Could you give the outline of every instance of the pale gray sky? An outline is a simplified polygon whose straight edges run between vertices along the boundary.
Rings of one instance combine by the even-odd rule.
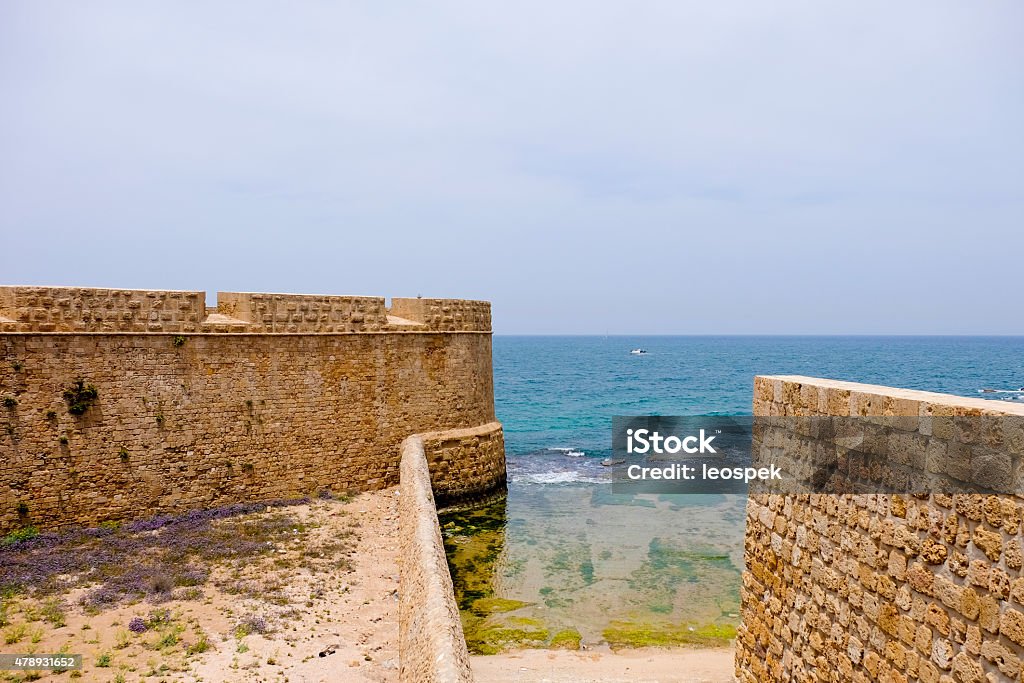
[[[1024,333],[1024,2],[791,2],[433,2],[60,2],[3,0],[0,17],[0,282],[12,283],[483,298],[492,300],[497,333]]]

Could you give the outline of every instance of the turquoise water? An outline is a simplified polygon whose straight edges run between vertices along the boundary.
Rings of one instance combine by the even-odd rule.
[[[745,501],[737,496],[614,496],[601,460],[609,455],[612,415],[651,414],[749,414],[755,374],[798,374],[976,396],[981,388],[1016,389],[1024,385],[1024,338],[792,337],[495,337],[493,341],[497,417],[504,423],[509,474],[508,500],[477,513],[444,517],[446,543],[471,646],[484,652],[522,644],[546,647],[559,631],[578,632],[585,643],[642,644],[649,634],[675,634],[671,642],[700,642],[705,634],[727,635],[737,619]],[[630,348],[646,348],[647,355],[630,355]]]

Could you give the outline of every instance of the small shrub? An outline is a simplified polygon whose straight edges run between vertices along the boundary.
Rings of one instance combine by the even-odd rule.
[[[42,618],[56,628],[63,628],[66,624],[66,616],[64,607],[60,600],[55,598],[51,598],[44,603],[40,612]]]
[[[4,631],[4,642],[9,645],[18,643],[24,638],[27,633],[27,624],[22,623],[14,626],[11,626]]]
[[[79,416],[85,413],[98,397],[98,390],[93,384],[86,384],[82,378],[75,380],[74,384],[63,392],[63,396],[68,405],[68,412],[73,415]]]
[[[168,594],[174,589],[174,582],[172,578],[166,574],[160,574],[155,575],[151,578],[149,587],[151,593],[164,594]]]
[[[189,655],[201,654],[208,651],[211,647],[206,635],[201,633],[197,642],[189,646],[186,651]]]
[[[31,526],[9,533],[0,540],[0,546],[8,546],[32,539],[39,535],[38,528]]]
[[[143,633],[147,631],[149,627],[146,621],[137,616],[132,618],[129,624],[129,630],[134,633]]]
[[[110,653],[103,653],[96,659],[96,666],[99,668],[108,668],[111,666],[111,662],[112,658]]]
[[[158,626],[169,624],[171,621],[171,611],[165,608],[163,609],[156,609],[150,612],[149,618],[147,619],[146,624],[149,628],[160,627]]]
[[[172,647],[179,642],[179,629],[172,629],[166,633],[157,641],[156,646],[157,649],[162,649]]]
[[[29,508],[26,502],[20,500],[17,506],[17,512],[19,517],[23,517],[27,516],[29,512]]]
[[[62,446],[66,446],[69,444],[69,440],[67,436],[62,434],[59,438],[59,442]]]
[[[14,409],[18,404],[17,399],[12,396],[6,396],[3,400],[3,406],[9,409]]]
[[[270,629],[264,617],[250,615],[241,620],[235,630],[235,636],[240,639],[250,634],[255,633],[262,635],[268,633]]]
[[[123,445],[119,450],[119,456],[122,462],[127,462],[129,459],[129,452]]]
[[[186,342],[186,337],[179,335],[174,337],[172,341],[172,345],[176,348],[182,347]]]
[[[124,649],[131,644],[131,634],[127,631],[122,629],[117,632],[116,637],[115,649]]]
[[[22,363],[18,361],[13,361],[11,364],[12,369],[16,372],[20,372],[23,368]]]
[[[56,411],[51,409],[47,411],[45,415],[47,420],[53,421],[57,419],[57,413]]]
[[[179,589],[174,591],[171,596],[173,600],[184,601],[194,601],[201,600],[204,596],[202,589],[193,586]]]

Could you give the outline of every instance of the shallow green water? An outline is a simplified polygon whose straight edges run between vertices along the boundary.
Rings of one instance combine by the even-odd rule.
[[[718,643],[732,636],[738,617],[744,500],[738,496],[644,497],[631,498],[607,493],[607,485],[587,484],[550,487],[511,487],[508,499],[470,512],[442,515],[441,522],[468,644],[474,652],[487,653],[515,646],[549,646],[553,639],[569,648],[581,638],[584,643],[608,642],[614,646],[685,643]]]

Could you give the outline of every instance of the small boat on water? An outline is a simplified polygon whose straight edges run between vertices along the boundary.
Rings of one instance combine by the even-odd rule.
[[[630,351],[630,354],[635,355],[641,355],[648,354],[646,350],[642,348],[635,348]]]

